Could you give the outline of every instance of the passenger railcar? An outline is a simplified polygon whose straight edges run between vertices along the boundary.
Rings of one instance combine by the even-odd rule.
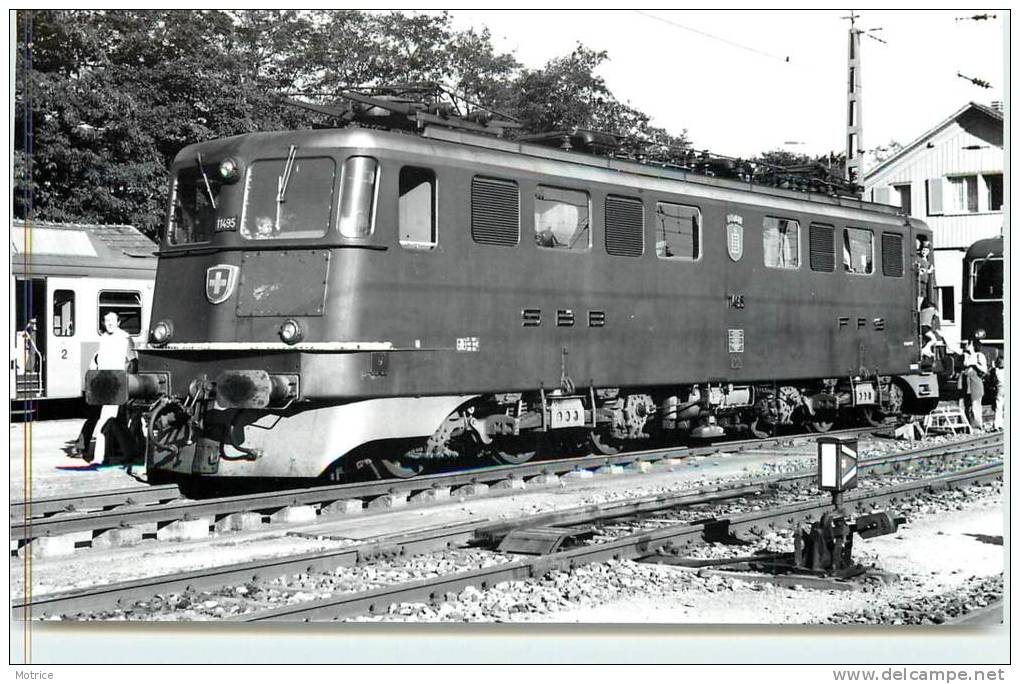
[[[1003,301],[1004,279],[1003,240],[1002,236],[976,241],[967,251],[963,263],[961,339],[980,339],[985,353],[991,362],[1004,353],[1004,316]]]
[[[156,268],[156,245],[133,227],[122,225],[88,225],[14,221],[11,233],[12,261],[11,292],[11,356],[13,360],[10,377],[12,402],[81,398],[85,373],[98,348],[103,316],[112,310],[120,314],[123,327],[139,345],[147,341],[152,294]]]
[[[889,208],[852,198],[810,194],[433,127],[419,135],[359,128],[251,134],[187,147],[174,161],[168,228],[159,256],[149,346],[140,352],[139,374],[93,383],[96,403],[129,401],[150,412],[148,463],[151,481],[200,477],[339,477],[367,464],[384,474],[408,476],[447,458],[523,462],[547,445],[585,443],[604,453],[652,439],[716,437],[735,430],[768,433],[791,423],[823,431],[846,415],[870,421],[905,410],[924,412],[938,400],[937,381],[919,370],[917,280],[911,273],[914,244],[932,239],[928,227]]]

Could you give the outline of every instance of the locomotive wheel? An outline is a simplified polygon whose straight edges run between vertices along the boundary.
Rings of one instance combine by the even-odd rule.
[[[595,454],[602,455],[614,455],[620,451],[620,447],[612,441],[613,440],[600,432],[600,431],[594,430],[587,434],[589,445]]]
[[[388,475],[394,478],[401,479],[406,479],[418,476],[424,471],[424,464],[416,460],[397,457],[398,458],[379,458],[377,462],[381,466],[383,475]]]
[[[755,418],[751,423],[749,427],[751,434],[758,439],[765,439],[775,436],[777,429],[777,424],[767,423],[757,418]]]
[[[503,436],[494,439],[492,445],[488,450],[493,460],[500,464],[509,465],[518,465],[528,462],[537,455],[541,445],[541,439],[535,435],[520,435],[516,436]]]
[[[831,430],[834,424],[834,421],[815,420],[807,422],[807,426],[812,432],[819,433],[825,433]]]

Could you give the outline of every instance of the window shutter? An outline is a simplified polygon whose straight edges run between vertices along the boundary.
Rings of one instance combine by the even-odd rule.
[[[480,244],[503,246],[516,246],[519,241],[520,217],[518,185],[512,181],[476,177],[472,179],[471,200],[471,231],[474,241]]]
[[[941,178],[934,178],[926,180],[928,215],[939,215],[943,213],[943,200],[942,196],[943,184],[943,179]]]
[[[811,269],[815,271],[826,272],[833,272],[835,269],[834,226],[811,224],[809,231],[809,258]]]
[[[893,233],[882,233],[882,248],[883,273],[885,276],[898,277],[902,277],[904,272],[903,257],[903,239],[901,235]]]
[[[605,213],[605,245],[608,255],[638,257],[642,256],[644,243],[643,239],[644,231],[643,206],[640,200],[621,197],[608,196],[606,200]]]
[[[880,187],[873,190],[873,201],[882,204],[889,204],[890,192],[890,187]]]

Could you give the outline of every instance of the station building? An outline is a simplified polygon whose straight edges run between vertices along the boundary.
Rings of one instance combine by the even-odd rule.
[[[1004,232],[1004,186],[1003,113],[999,107],[970,102],[934,127],[867,172],[865,179],[865,197],[873,201],[901,207],[905,213],[923,220],[933,231],[936,281],[944,335],[952,348],[959,346],[963,279],[963,258],[969,246],[978,240],[998,236]]]

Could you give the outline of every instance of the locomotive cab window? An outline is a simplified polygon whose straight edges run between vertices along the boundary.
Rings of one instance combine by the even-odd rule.
[[[335,163],[332,159],[324,157],[300,158],[295,157],[296,148],[291,148],[291,152],[286,159],[258,160],[251,165],[246,176],[245,201],[240,232],[243,237],[250,240],[319,238],[325,236],[328,229],[331,210]]]
[[[1001,257],[990,257],[982,259],[977,259],[971,262],[970,285],[970,296],[972,301],[1003,301],[1003,261]]]
[[[799,221],[772,217],[765,217],[763,224],[763,241],[764,265],[771,268],[796,269],[800,268],[799,251],[800,244],[799,235]]]
[[[539,247],[573,251],[586,251],[590,249],[591,241],[589,198],[586,192],[539,185],[535,197],[535,241]]]
[[[431,250],[437,245],[436,213],[436,174],[430,169],[408,166],[401,169],[399,176],[399,191],[398,210],[399,240],[402,247],[413,250]]]
[[[374,228],[374,210],[378,172],[378,165],[375,159],[369,157],[355,156],[347,159],[344,164],[342,175],[339,220],[339,231],[343,237],[360,238],[371,236]]]
[[[55,290],[53,297],[53,335],[60,337],[68,337],[74,335],[75,299],[75,293],[71,290]]]
[[[874,253],[873,234],[871,230],[856,228],[845,228],[843,232],[843,259],[844,271],[852,274],[867,275],[874,272]]]
[[[168,232],[168,242],[172,244],[182,244],[206,242],[210,240],[215,228],[217,203],[222,184],[214,168],[196,167],[181,169],[174,180],[172,190],[170,221]]]
[[[701,229],[701,213],[697,207],[657,201],[655,215],[656,255],[663,259],[696,260],[700,259]]]
[[[98,332],[106,332],[102,321],[108,313],[113,312],[118,314],[120,322],[120,328],[132,335],[138,335],[141,331],[141,323],[142,313],[141,294],[136,291],[103,291],[99,293],[98,306]]]

